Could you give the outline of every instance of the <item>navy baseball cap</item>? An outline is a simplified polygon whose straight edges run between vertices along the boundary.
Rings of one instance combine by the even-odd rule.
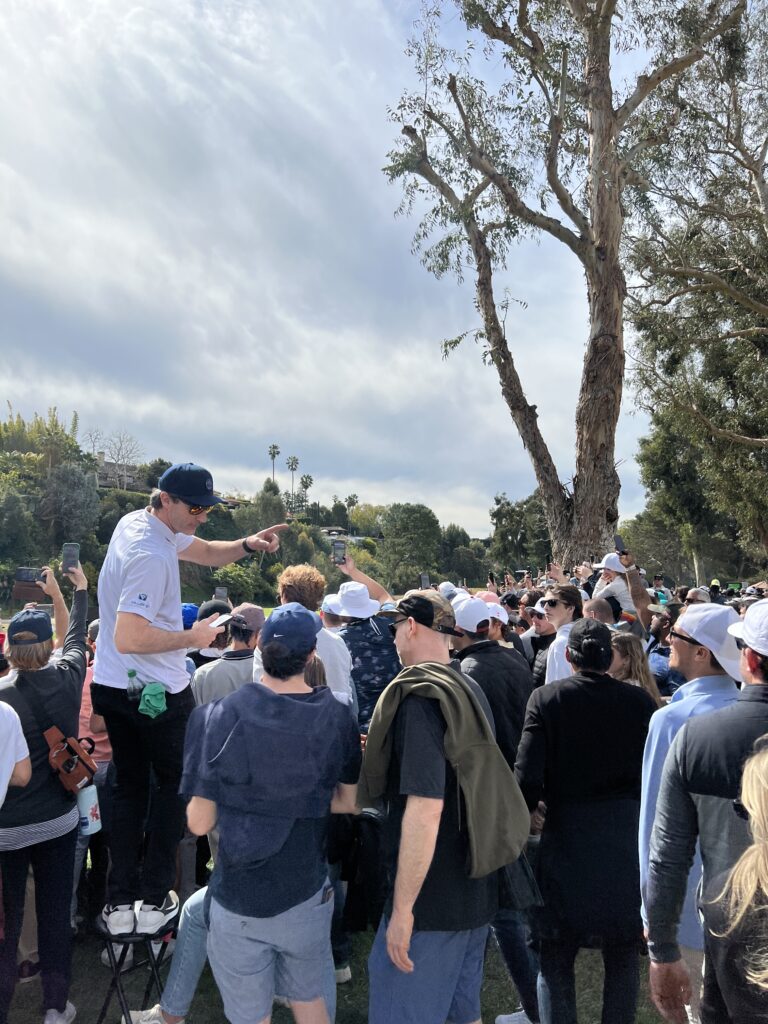
[[[272,641],[279,642],[295,653],[308,653],[316,646],[318,634],[322,627],[321,617],[297,602],[291,602],[275,608],[267,619],[260,632],[260,644],[262,648]]]
[[[158,480],[159,489],[181,500],[190,505],[211,506],[224,501],[213,493],[213,479],[211,473],[203,467],[192,463],[174,464],[166,470]]]
[[[37,609],[24,609],[16,614],[11,620],[7,632],[7,641],[9,645],[29,643],[39,643],[51,639],[53,635],[53,630],[50,616],[44,611]],[[33,633],[35,640],[20,640],[14,639],[21,633]]]

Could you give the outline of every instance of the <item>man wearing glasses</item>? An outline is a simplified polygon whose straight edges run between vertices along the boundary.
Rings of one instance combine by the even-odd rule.
[[[653,714],[644,751],[639,833],[640,872],[644,923],[648,923],[646,900],[651,834],[665,759],[675,737],[689,718],[724,708],[738,700],[738,690],[734,679],[739,679],[739,657],[735,641],[727,629],[739,620],[733,608],[710,604],[693,604],[684,609],[668,633],[670,647],[669,668],[680,673],[686,682],[673,694],[669,704]],[[703,935],[696,908],[696,891],[701,872],[701,862],[698,854],[689,878],[687,896],[680,923],[680,944],[692,976],[700,976],[703,956]],[[698,1020],[699,993],[696,987],[692,994],[691,1013]]]
[[[750,842],[748,828],[734,804],[739,795],[743,766],[758,739],[768,733],[768,599],[753,604],[744,617],[727,628],[738,646],[740,675],[743,685],[736,701],[722,709],[689,721],[677,734],[664,765],[651,841],[646,900],[651,995],[666,1021],[686,1023],[685,1011],[694,978],[689,978],[678,942],[678,925],[688,872],[698,838],[704,863],[703,885],[708,899],[714,894],[706,891],[708,884],[721,873],[731,869]],[[708,1004],[706,985],[701,1003],[701,1024],[721,1024],[722,1012]],[[681,631],[690,611],[679,622]]]
[[[94,712],[105,717],[116,772],[111,869],[107,904],[102,915],[109,931],[117,936],[135,931],[153,935],[177,915],[178,901],[171,889],[175,875],[176,849],[184,828],[184,804],[178,793],[187,720],[195,705],[185,664],[185,649],[208,647],[221,628],[212,627],[216,614],[195,623],[189,631],[183,629],[178,560],[214,567],[223,566],[255,552],[272,552],[278,549],[280,525],[234,541],[205,541],[193,535],[220,499],[214,493],[212,475],[201,466],[189,463],[172,465],[160,478],[147,507],[122,517],[113,534],[99,578],[100,637],[94,667],[92,690]],[[148,844],[139,874],[151,775],[154,779]],[[141,900],[141,908],[134,914],[134,903]]]

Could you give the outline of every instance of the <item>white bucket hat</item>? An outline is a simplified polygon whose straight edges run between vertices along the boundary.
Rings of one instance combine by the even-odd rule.
[[[378,613],[381,607],[379,602],[371,599],[367,588],[364,584],[352,581],[342,583],[338,593],[338,605],[340,609],[336,614],[346,617],[361,619],[366,619]]]

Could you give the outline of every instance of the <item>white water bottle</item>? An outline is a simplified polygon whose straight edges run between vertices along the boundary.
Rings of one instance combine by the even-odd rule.
[[[95,785],[91,784],[80,790],[77,795],[77,802],[79,817],[79,827],[81,835],[91,835],[101,830],[102,826],[97,789]]]

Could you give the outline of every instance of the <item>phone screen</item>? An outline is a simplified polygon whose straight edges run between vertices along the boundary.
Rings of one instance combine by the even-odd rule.
[[[334,564],[339,565],[345,561],[346,555],[346,542],[339,540],[334,540],[332,543],[332,560]]]
[[[217,628],[226,624],[232,617],[232,613],[226,613],[221,615],[211,623],[211,628]]]
[[[214,595],[214,599],[219,600],[227,600],[227,596],[228,592],[227,587],[220,586],[215,588]]]
[[[61,572],[66,573],[78,567],[79,561],[80,546],[79,543],[69,542],[62,545],[62,555]]]
[[[421,573],[419,577],[419,586],[421,590],[430,589],[431,585],[429,575],[428,573]]]

